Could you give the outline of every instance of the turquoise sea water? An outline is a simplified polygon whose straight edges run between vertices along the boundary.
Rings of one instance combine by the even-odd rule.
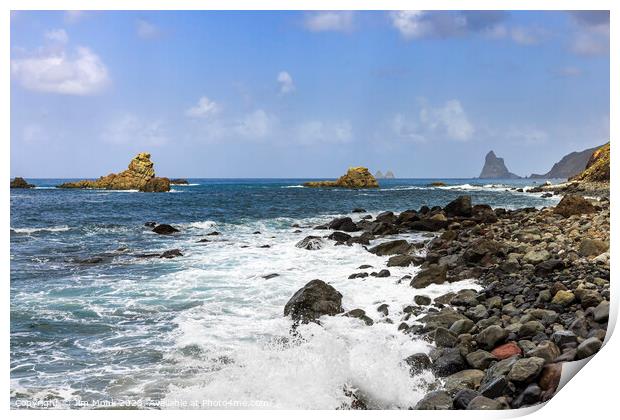
[[[406,408],[422,396],[421,383],[432,378],[410,378],[401,360],[413,352],[427,350],[427,345],[396,332],[401,308],[412,300],[416,291],[397,281],[400,276],[413,273],[415,268],[393,268],[390,279],[348,280],[359,264],[385,265],[384,258],[373,256],[360,246],[334,247],[332,241],[319,251],[300,250],[293,245],[305,236],[319,233],[311,227],[342,214],[357,219],[363,215],[350,213],[353,208],[362,207],[372,214],[446,204],[460,194],[472,194],[473,202],[508,208],[554,206],[558,198],[517,192],[511,188],[534,184],[533,180],[445,180],[447,187],[427,187],[434,180],[412,179],[382,180],[380,190],[306,189],[301,179],[189,179],[190,186],[173,186],[171,193],[153,194],[125,191],[61,190],[53,187],[67,180],[30,180],[38,188],[11,191],[11,400],[13,407],[22,407],[24,401],[52,401],[60,407],[77,407],[75,400],[206,401],[244,401],[271,408],[335,408],[347,402],[343,384],[361,390],[380,408]],[[358,320],[338,317],[325,322],[323,326],[305,326],[304,342],[292,342],[289,333],[290,321],[282,317],[283,305],[297,289],[316,277],[332,283],[344,295],[343,304],[347,309],[364,308],[376,321],[382,317],[374,310],[379,302],[389,303],[394,324],[377,322],[371,327],[361,327]],[[143,225],[148,221],[173,224],[182,231],[174,236],[158,236]],[[139,255],[158,252],[178,247],[184,255],[174,259],[144,258]],[[429,295],[445,293],[443,287],[423,291]],[[405,237],[421,241],[425,235],[413,233]],[[278,276],[266,279],[262,277],[275,272]]]

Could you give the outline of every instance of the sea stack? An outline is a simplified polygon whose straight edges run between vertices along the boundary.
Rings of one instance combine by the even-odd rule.
[[[357,189],[364,188],[378,188],[378,183],[376,179],[369,171],[367,167],[352,167],[348,169],[347,173],[335,181],[315,181],[302,184],[307,187],[336,187]]]
[[[480,175],[479,178],[484,179],[519,179],[519,176],[509,171],[506,166],[503,158],[498,158],[492,150],[485,156],[485,163]]]
[[[98,189],[115,190],[137,190],[145,192],[165,192],[170,190],[170,182],[168,178],[158,177],[155,176],[154,165],[150,158],[151,154],[143,152],[139,154],[129,162],[128,169],[119,173],[112,173],[106,176],[103,176],[96,180],[83,180],[75,182],[62,183],[58,188]]]

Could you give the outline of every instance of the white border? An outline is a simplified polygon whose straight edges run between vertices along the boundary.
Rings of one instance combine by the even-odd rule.
[[[620,78],[618,29],[620,22],[620,2],[609,0],[470,0],[457,2],[453,0],[418,0],[414,1],[392,0],[377,1],[361,0],[298,0],[294,1],[272,0],[253,1],[247,0],[210,1],[186,0],[167,1],[161,0],[144,1],[100,0],[79,1],[73,0],[4,0],[0,23],[3,51],[0,73],[5,87],[4,92],[10,92],[10,10],[189,10],[200,9],[223,10],[245,9],[256,10],[397,10],[406,9],[429,10],[488,10],[611,10],[611,76],[610,115],[619,116],[619,106],[618,76]],[[295,418],[334,417],[380,417],[452,418],[475,419],[516,417],[531,412],[531,419],[546,419],[550,417],[565,419],[611,418],[617,410],[616,403],[620,369],[616,354],[620,355],[620,345],[617,338],[608,333],[605,346],[574,379],[570,381],[545,407],[499,412],[475,412],[453,411],[431,412],[388,411],[374,412],[342,411],[294,411],[243,412],[233,411],[206,412],[202,411],[182,413],[183,417],[204,419],[206,415],[227,419],[243,417]],[[5,94],[0,106],[3,138],[0,144],[0,159],[4,160],[1,167],[6,190],[2,198],[2,211],[6,224],[2,233],[3,261],[5,285],[2,290],[5,304],[3,314],[5,354],[1,368],[7,385],[4,396],[5,410],[9,411],[9,335],[10,331],[9,314],[9,249],[10,204],[8,187],[10,160],[10,95]],[[157,417],[182,415],[178,412],[88,411],[36,411],[14,410],[9,413],[14,418],[30,418],[43,415],[48,418],[62,418],[87,415],[98,417],[106,416],[135,417]],[[618,313],[617,287],[612,285],[610,333],[614,327]],[[616,228],[617,212],[616,207],[612,205],[612,249],[616,241],[618,229]],[[620,174],[612,167],[612,202],[618,185]],[[616,137],[619,129],[618,120],[610,117],[611,137]],[[566,366],[565,371],[575,371],[578,362]],[[612,151],[612,162],[616,162],[617,155],[613,146]],[[612,253],[612,266],[616,266],[617,257]]]

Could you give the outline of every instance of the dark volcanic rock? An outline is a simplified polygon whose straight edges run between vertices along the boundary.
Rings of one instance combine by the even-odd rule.
[[[451,216],[455,216],[470,217],[472,214],[472,209],[471,196],[467,195],[462,195],[448,204],[444,208],[446,215]]]
[[[423,371],[423,370],[430,369],[432,365],[430,358],[424,353],[415,353],[404,360],[410,367],[410,373],[413,375],[417,374]]]
[[[329,223],[328,228],[334,230],[339,230],[347,232],[353,232],[361,230],[352,220],[350,217],[345,217],[341,218],[337,218],[333,220]]]
[[[320,280],[316,279],[308,283],[294,294],[285,306],[284,311],[285,316],[291,315],[293,320],[305,323],[315,321],[322,315],[334,315],[344,312],[341,305],[342,299],[342,295],[333,287]]]
[[[347,242],[350,238],[351,240],[351,235],[349,235],[343,232],[337,231],[329,235],[328,238],[329,239],[335,240],[337,242]]]
[[[444,391],[434,391],[427,394],[416,404],[415,409],[418,410],[446,410],[451,409],[453,405],[452,400],[449,394]]]
[[[443,348],[438,358],[433,362],[432,369],[437,376],[444,377],[454,374],[467,368],[467,364],[463,357],[462,357],[458,348]]]
[[[405,267],[411,265],[420,265],[424,262],[424,258],[422,257],[410,255],[396,255],[391,257],[390,257],[387,263],[388,267],[396,266],[401,267]]]
[[[413,288],[424,288],[432,284],[442,284],[446,281],[447,277],[447,267],[443,265],[432,264],[427,268],[419,272],[413,279],[410,284]]]
[[[179,256],[183,256],[183,255],[179,249],[171,249],[173,250],[168,250],[163,252],[159,257],[162,258],[167,258],[169,259],[174,258]]]
[[[395,240],[380,244],[374,247],[369,249],[369,253],[370,252],[379,256],[383,256],[399,254],[406,254],[411,251],[414,247],[410,243],[405,240]]]
[[[179,230],[167,224],[159,224],[152,229],[152,231],[158,234],[164,235],[168,235],[179,232]]]

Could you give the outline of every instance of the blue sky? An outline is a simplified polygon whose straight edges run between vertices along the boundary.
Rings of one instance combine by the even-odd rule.
[[[373,171],[391,169],[399,177],[473,177],[479,174],[486,153],[492,148],[516,174],[544,173],[564,154],[605,143],[609,137],[609,15],[604,12],[299,12],[59,12],[15,12],[11,16],[11,175],[29,177],[94,177],[124,169],[132,156],[141,151],[151,151],[158,175],[176,177],[337,177],[349,166],[365,165]]]

